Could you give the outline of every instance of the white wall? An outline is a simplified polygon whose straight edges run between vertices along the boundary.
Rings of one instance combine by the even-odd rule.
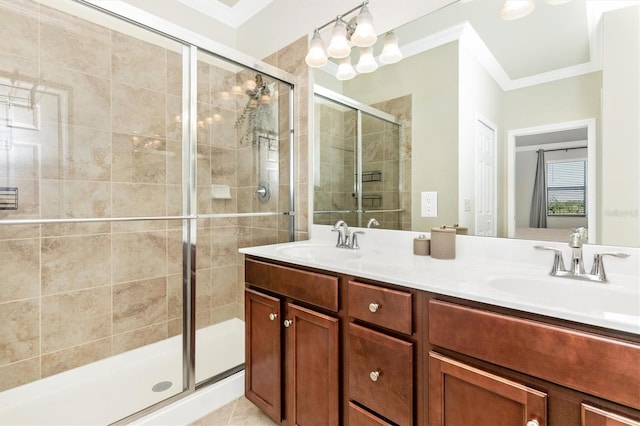
[[[475,235],[476,193],[476,126],[478,118],[488,121],[497,127],[497,147],[504,147],[504,135],[502,131],[502,113],[503,91],[476,59],[472,50],[472,45],[467,44],[467,39],[464,35],[460,40],[459,100],[459,140],[458,175],[459,181],[458,218],[457,223],[464,227],[468,227],[470,234]],[[494,194],[500,201],[499,211],[495,212],[497,221],[506,209],[503,191],[498,191]],[[497,171],[506,167],[506,163],[502,162],[500,153],[505,149],[501,148],[495,153]],[[464,198],[472,200],[470,211],[464,212]],[[500,175],[496,182],[500,182]],[[504,172],[499,174],[504,177]]]
[[[640,5],[605,13],[603,20],[604,41],[603,70],[603,140],[601,156],[602,166],[602,223],[600,227],[602,234],[601,243],[609,245],[640,246],[640,137],[640,67],[639,63],[640,41],[639,25],[640,17]],[[635,37],[628,36],[635,33]]]

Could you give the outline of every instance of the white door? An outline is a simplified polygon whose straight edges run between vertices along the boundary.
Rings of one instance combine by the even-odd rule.
[[[496,236],[497,232],[496,221],[496,176],[495,161],[496,129],[493,125],[478,118],[476,122],[476,155],[475,190],[476,194],[475,225],[475,235],[482,236]]]

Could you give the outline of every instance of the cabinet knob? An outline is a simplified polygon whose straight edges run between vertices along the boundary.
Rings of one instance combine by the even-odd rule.
[[[271,313],[269,314],[269,318],[272,322],[273,321],[279,316],[275,313]]]
[[[378,371],[371,371],[369,375],[370,379],[374,382],[378,382],[377,381],[380,375],[380,372]],[[529,426],[528,424],[527,426]]]
[[[370,302],[369,307],[370,312],[375,313],[380,308],[379,304],[375,303],[371,303]]]
[[[288,328],[289,327],[292,325],[293,321],[291,320],[284,320],[283,322],[284,326]]]
[[[529,420],[526,424],[526,426],[539,426],[539,423],[537,419],[531,419],[533,420]]]

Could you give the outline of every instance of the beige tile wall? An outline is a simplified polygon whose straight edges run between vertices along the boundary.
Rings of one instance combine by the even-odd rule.
[[[382,156],[384,160],[382,166],[387,175],[396,176],[395,167],[399,163],[402,169],[400,190],[402,214],[401,219],[401,230],[411,230],[411,148],[412,144],[411,131],[412,122],[411,95],[407,95],[371,105],[375,108],[393,115],[400,124],[399,142],[397,133],[387,123],[383,128],[383,139]],[[386,180],[383,189],[383,193],[397,193],[398,183],[395,179]],[[385,213],[381,219],[390,226],[394,223],[397,227],[397,216],[393,213]]]
[[[178,48],[163,48],[47,8],[29,0],[0,0],[0,24],[9,35],[0,39],[0,77],[5,83],[15,77],[28,84],[37,83],[41,113],[40,130],[13,129],[11,150],[0,150],[0,186],[19,186],[20,202],[18,211],[0,211],[0,219],[86,218],[177,215],[181,213],[181,59]],[[0,226],[0,256],[6,269],[0,276],[0,391],[181,333],[182,325],[182,230],[180,221],[138,221],[132,222]],[[198,68],[198,213],[226,213],[288,209],[288,159],[287,88],[280,84],[275,100],[280,121],[280,144],[279,195],[266,205],[255,200],[250,147],[238,145],[234,121],[246,100],[220,94],[231,84],[241,83],[247,75],[226,71],[203,58]],[[237,254],[238,247],[288,240],[288,218],[204,219],[198,221],[196,262],[197,274],[196,324],[199,328],[243,314],[243,257]],[[307,86],[298,87],[296,105],[300,112],[296,140],[299,161],[297,169],[297,235],[301,240],[307,236]],[[306,81],[309,77],[303,61],[306,38],[271,56],[269,61]],[[224,183],[231,186],[232,200],[211,200],[210,183]],[[0,85],[0,94],[6,97],[12,89]],[[16,92],[26,97],[28,89]]]

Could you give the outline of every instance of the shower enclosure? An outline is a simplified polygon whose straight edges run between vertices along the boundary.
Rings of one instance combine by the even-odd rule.
[[[375,218],[384,229],[403,229],[402,186],[402,165],[400,151],[400,125],[394,116],[318,86],[314,90],[315,143],[314,148],[314,213],[313,220],[315,224],[333,225],[337,220],[344,220],[350,225],[362,227]]]
[[[4,272],[0,276],[0,424],[109,424],[158,407],[241,370],[244,362],[243,258],[236,251],[240,247],[293,240],[293,77],[271,66],[247,58],[204,39],[162,34],[80,1],[0,0],[0,22],[7,36],[0,38],[0,253]]]

